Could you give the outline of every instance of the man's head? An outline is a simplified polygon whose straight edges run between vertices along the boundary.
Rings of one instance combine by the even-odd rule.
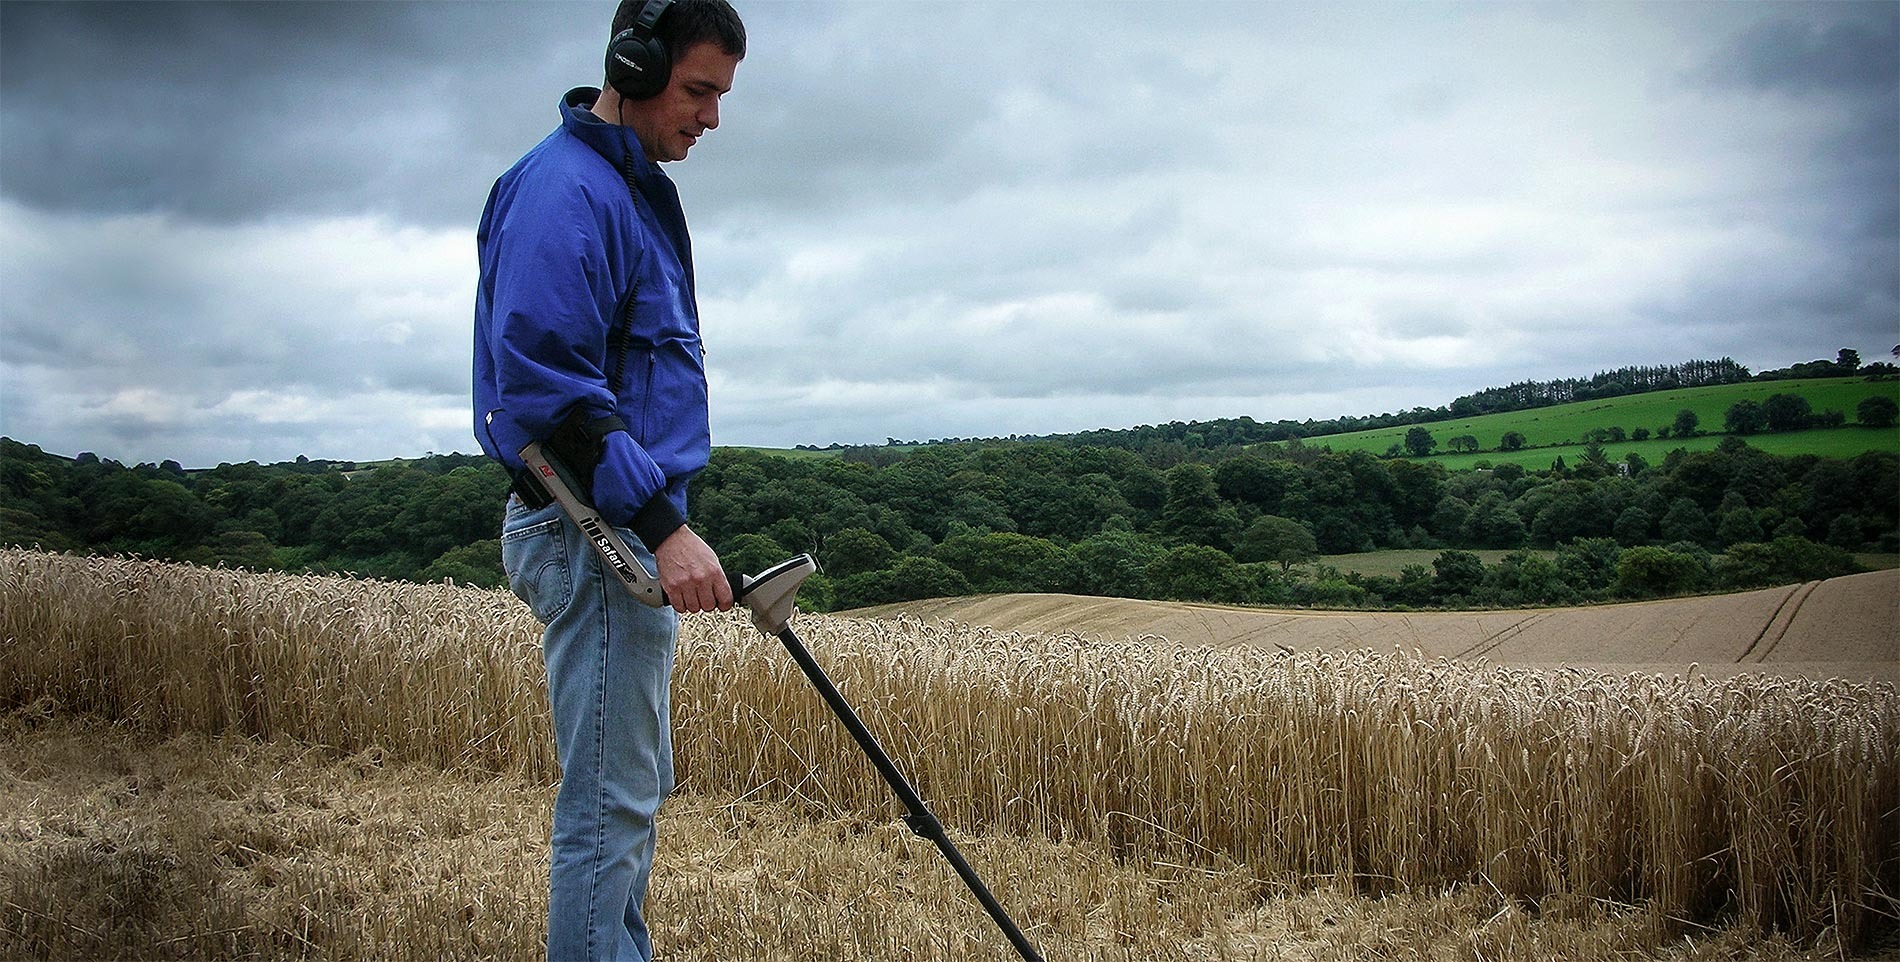
[[[612,24],[616,39],[638,26],[635,36],[648,31],[660,55],[647,60],[632,51],[643,72],[667,72],[667,82],[656,93],[636,99],[613,89],[615,46],[609,49],[610,74],[599,108],[613,101],[611,112],[597,109],[597,113],[633,128],[648,158],[656,162],[681,160],[700,135],[718,125],[718,99],[731,88],[737,63],[745,55],[746,41],[743,24],[727,0],[672,0],[654,23],[653,12],[665,0],[622,0]]]
[[[654,37],[662,42],[668,54],[676,61],[691,46],[700,43],[715,43],[723,52],[742,60],[746,52],[745,29],[737,13],[727,0],[675,0],[667,6],[652,32]],[[661,0],[622,0],[613,17],[611,35],[616,36],[635,27],[644,8],[661,5]]]

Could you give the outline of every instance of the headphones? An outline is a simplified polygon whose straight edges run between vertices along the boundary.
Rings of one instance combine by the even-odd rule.
[[[654,36],[656,25],[673,0],[645,0],[633,26],[613,36],[606,51],[605,75],[610,86],[624,98],[635,100],[649,99],[661,93],[669,82],[671,66],[670,56],[665,43]]]

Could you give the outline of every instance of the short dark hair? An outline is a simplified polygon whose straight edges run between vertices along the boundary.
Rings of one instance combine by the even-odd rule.
[[[654,35],[665,44],[669,55],[677,62],[692,45],[705,42],[716,43],[723,52],[742,59],[746,52],[745,30],[738,14],[727,0],[674,0],[655,27]],[[641,11],[650,0],[621,0],[612,22],[613,36],[633,27]]]

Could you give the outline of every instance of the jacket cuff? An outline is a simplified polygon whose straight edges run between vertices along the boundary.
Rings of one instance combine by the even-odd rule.
[[[686,523],[686,518],[662,490],[649,500],[634,516],[629,527],[651,552],[656,551],[660,544]]]

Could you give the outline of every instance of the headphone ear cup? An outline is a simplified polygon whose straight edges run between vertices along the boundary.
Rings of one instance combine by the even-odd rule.
[[[670,57],[663,42],[656,38],[643,36],[640,29],[629,29],[615,36],[608,48],[605,62],[606,78],[614,90],[627,99],[640,100],[652,98],[664,90],[670,78]]]

